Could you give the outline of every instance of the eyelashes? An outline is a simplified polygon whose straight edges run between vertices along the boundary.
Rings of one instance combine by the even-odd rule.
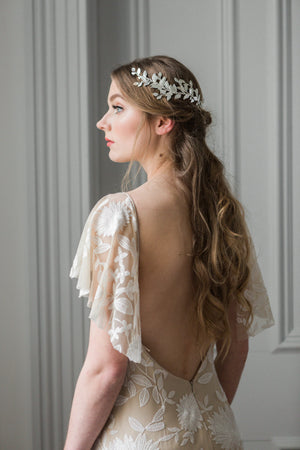
[[[116,114],[121,112],[123,109],[123,107],[115,105],[112,106],[115,111]]]

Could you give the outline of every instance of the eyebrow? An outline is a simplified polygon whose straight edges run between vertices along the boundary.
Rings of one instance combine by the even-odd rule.
[[[110,103],[111,102],[117,97],[119,97],[124,100],[125,100],[123,96],[122,98],[122,95],[118,94],[113,94],[109,99]]]

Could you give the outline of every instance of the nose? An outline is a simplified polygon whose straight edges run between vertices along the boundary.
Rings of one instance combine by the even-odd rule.
[[[96,127],[100,130],[104,131],[104,130],[109,128],[109,126],[106,119],[106,114],[96,123]]]

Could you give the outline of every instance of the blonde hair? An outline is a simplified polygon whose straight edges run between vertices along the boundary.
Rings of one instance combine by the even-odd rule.
[[[211,343],[219,342],[220,346],[220,353],[225,357],[229,350],[233,332],[230,314],[231,308],[240,305],[247,318],[246,329],[251,325],[252,315],[251,305],[243,294],[249,277],[248,265],[250,248],[249,236],[242,205],[234,196],[225,177],[223,164],[208,147],[206,141],[206,131],[211,122],[211,116],[209,112],[182,98],[168,100],[164,97],[157,100],[151,88],[134,86],[135,77],[131,75],[131,67],[140,68],[147,71],[149,78],[154,73],[161,72],[171,84],[175,78],[182,79],[188,82],[192,80],[194,88],[198,88],[202,102],[202,92],[196,79],[189,69],[175,59],[167,56],[154,56],[137,60],[117,68],[112,73],[112,79],[116,81],[125,96],[145,114],[146,121],[158,115],[174,119],[175,125],[169,134],[171,142],[171,155],[176,175],[181,181],[189,193],[190,216],[193,232],[193,269],[195,276],[195,305],[199,326],[199,340],[200,350],[204,357]],[[125,179],[130,171],[129,167]]]

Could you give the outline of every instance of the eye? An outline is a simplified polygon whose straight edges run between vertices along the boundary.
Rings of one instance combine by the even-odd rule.
[[[123,109],[123,107],[115,105],[112,106],[115,111],[114,113],[116,114],[120,113]]]

